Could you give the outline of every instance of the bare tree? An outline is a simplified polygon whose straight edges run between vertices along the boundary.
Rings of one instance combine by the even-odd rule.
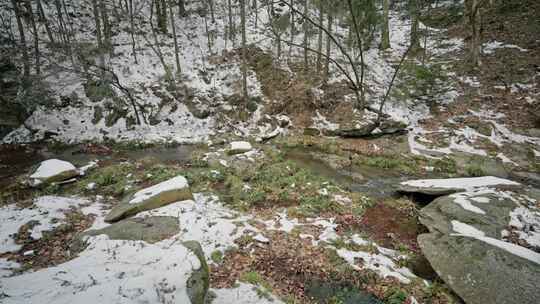
[[[242,42],[241,52],[242,54],[242,88],[244,100],[246,103],[248,100],[247,77],[247,58],[246,53],[247,49],[246,42],[246,25],[245,0],[239,0],[240,4],[241,20]]]
[[[23,59],[23,75],[26,79],[30,74],[30,64],[26,41],[25,31],[22,20],[22,16],[20,8],[17,0],[10,0],[13,7],[16,19],[18,31],[19,31],[19,36]]]
[[[40,60],[39,39],[39,33],[37,29],[35,18],[31,2],[30,0],[25,0],[24,3],[26,11],[27,16],[28,16],[33,33],[34,52],[35,60],[35,71],[38,76],[40,73]]]
[[[383,0],[383,16],[381,34],[381,42],[380,47],[383,51],[384,50],[391,48],[390,42],[389,19],[389,0]]]
[[[130,20],[130,33],[132,44],[132,51],[134,59],[136,64],[138,64],[136,49],[135,33],[134,18],[134,13],[133,0],[129,0],[129,6],[128,8]]]
[[[172,29],[174,46],[175,52],[176,74],[179,75],[181,74],[181,67],[179,57],[179,50],[178,41],[176,33],[176,28],[174,16],[172,7],[172,3],[170,6],[169,4],[169,12],[171,25]]]

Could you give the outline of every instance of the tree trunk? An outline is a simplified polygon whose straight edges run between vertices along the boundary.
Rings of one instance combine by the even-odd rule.
[[[295,34],[295,15],[293,11],[291,11],[290,14],[291,17],[290,38],[289,57],[291,57],[294,40]],[[294,0],[290,0],[290,5],[292,8],[294,4]]]
[[[215,24],[216,21],[215,20],[214,3],[214,1],[212,0],[207,0],[208,2],[209,7],[210,11],[211,19],[213,24]]]
[[[390,42],[389,25],[389,0],[383,0],[383,15],[381,39],[381,43],[380,47],[383,51],[384,50],[391,48]]]
[[[318,51],[316,65],[317,69],[317,73],[321,73],[322,57],[322,51],[323,37],[323,33],[322,29],[319,29],[318,38],[318,44],[317,49]],[[321,1],[319,4],[319,22],[322,26],[324,23],[324,3]]]
[[[136,51],[136,43],[134,35],[135,35],[134,19],[134,15],[133,0],[129,0],[129,5],[128,10],[130,18],[130,28],[132,44],[132,51],[135,63],[138,64],[137,56]]]
[[[241,20],[242,42],[242,87],[244,100],[247,104],[248,100],[247,79],[247,69],[246,46],[246,23],[245,4],[245,0],[240,0]]]
[[[40,73],[40,60],[39,39],[39,32],[38,32],[35,20],[35,16],[33,10],[32,5],[30,0],[26,0],[24,1],[26,12],[28,15],[29,20],[32,27],[33,33],[34,50],[35,60],[35,71],[38,76]]]
[[[103,54],[103,49],[104,51],[103,44],[101,28],[101,22],[97,0],[92,0],[94,18],[96,31],[96,38],[97,40],[100,63],[100,67],[104,67],[105,62]]]
[[[176,74],[176,75],[180,75],[181,73],[181,67],[179,57],[179,51],[178,40],[176,34],[176,29],[172,5],[169,5],[169,12],[173,37],[174,46],[175,52]]]
[[[39,17],[39,21],[44,23],[47,34],[50,42],[54,44],[55,42],[54,37],[51,30],[49,22],[45,15],[42,5],[41,0],[37,0],[37,5]]]
[[[184,17],[186,16],[185,1],[186,0],[178,0],[178,7],[179,15],[180,17]]]
[[[419,32],[418,34],[419,26],[418,5],[417,0],[409,0],[411,19],[411,28],[410,35],[411,47],[411,51],[413,54],[417,52],[421,47],[420,45]]]
[[[229,38],[234,44],[235,36],[235,26],[232,11],[232,5],[231,0],[227,0],[228,10],[229,28]]]
[[[104,48],[110,52],[112,58],[113,53],[113,49],[111,39],[112,34],[108,15],[107,7],[105,4],[104,0],[99,0],[99,9],[102,21],[103,27],[103,33],[104,37],[103,40],[103,44]]]
[[[328,81],[330,72],[329,68],[331,55],[331,50],[332,42],[330,36],[331,35],[327,35],[326,46],[326,60],[325,65],[324,80],[325,84]],[[332,33],[333,15],[331,10],[329,8],[327,15],[327,29],[330,34]]]
[[[21,47],[23,59],[23,74],[24,78],[28,77],[30,73],[30,65],[28,52],[26,42],[25,30],[23,25],[20,8],[18,5],[17,0],[10,0],[14,10],[18,29],[19,33]]]
[[[309,68],[308,49],[308,24],[307,20],[303,20],[304,34],[303,44],[304,48],[304,70],[307,74],[307,72]],[[308,1],[304,0],[304,13],[303,11],[304,16],[308,16]]]
[[[480,5],[479,0],[472,0],[470,22],[472,32],[471,47],[471,63],[474,68],[479,67],[481,64],[480,54],[481,46],[481,9]]]

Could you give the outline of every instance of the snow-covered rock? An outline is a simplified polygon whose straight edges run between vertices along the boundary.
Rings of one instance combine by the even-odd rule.
[[[492,187],[504,185],[505,186],[520,186],[519,183],[505,179],[491,176],[483,176],[485,177],[463,178],[435,179],[413,180],[402,182],[398,187],[399,192],[412,193],[421,193],[423,194],[440,196],[463,191],[484,187]]]
[[[113,208],[104,221],[108,222],[114,222],[134,215],[140,212],[157,208],[179,201],[194,199],[186,179],[184,176],[178,176],[150,187],[144,189],[137,192],[125,202],[122,203]]]
[[[540,242],[540,234],[534,233],[535,229],[540,228],[540,214],[537,207],[531,204],[538,197],[532,198],[526,194],[535,194],[530,191],[524,194],[508,191],[501,191],[488,188],[479,188],[438,198],[420,211],[420,221],[429,229],[430,233],[419,235],[418,240],[423,253],[440,276],[466,303],[474,304],[487,303],[535,303],[540,296],[540,283],[538,279],[540,272],[540,253],[533,251],[530,246],[535,246],[536,242]],[[510,239],[507,229],[511,229],[514,235]],[[516,236],[520,239],[519,243],[514,240]],[[525,248],[523,241],[530,245]]]
[[[56,159],[51,159],[41,162],[41,163],[34,173],[29,176],[32,180],[32,185],[36,186],[45,183],[59,182],[78,176],[79,172],[75,166],[69,162]]]
[[[231,155],[249,152],[250,151],[254,148],[252,146],[249,142],[245,141],[234,141],[236,142],[231,142],[230,145],[229,149],[227,151],[228,154]]]

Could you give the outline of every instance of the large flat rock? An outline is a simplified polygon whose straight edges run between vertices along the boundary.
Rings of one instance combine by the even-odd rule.
[[[137,192],[132,196],[112,209],[105,219],[106,222],[115,222],[132,216],[143,211],[155,209],[175,202],[194,199],[187,181],[183,176],[178,176],[176,177]]]
[[[509,186],[516,187],[520,187],[519,183],[505,179],[492,176],[483,176],[485,177],[461,178],[435,179],[413,180],[403,182],[399,184],[398,191],[405,193],[417,193],[436,196],[441,196],[453,193],[485,187]]]

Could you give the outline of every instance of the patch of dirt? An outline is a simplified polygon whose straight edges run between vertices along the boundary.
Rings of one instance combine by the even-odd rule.
[[[419,222],[415,215],[379,202],[379,204],[367,209],[358,225],[364,232],[368,233],[370,237],[383,247],[388,247],[396,249],[400,245],[405,245],[412,251],[417,252],[421,252],[417,241],[417,237],[419,233],[427,232]]]
[[[9,260],[14,261],[22,265],[20,272],[31,269],[37,270],[58,265],[75,258],[82,248],[77,248],[72,245],[77,235],[91,226],[95,217],[92,215],[84,215],[80,212],[73,211],[66,213],[66,221],[62,224],[51,231],[44,231],[42,239],[33,240],[30,235],[29,230],[38,223],[32,222],[26,224],[21,227],[15,238],[16,243],[24,245],[18,252],[1,254],[0,258],[6,258]]]

